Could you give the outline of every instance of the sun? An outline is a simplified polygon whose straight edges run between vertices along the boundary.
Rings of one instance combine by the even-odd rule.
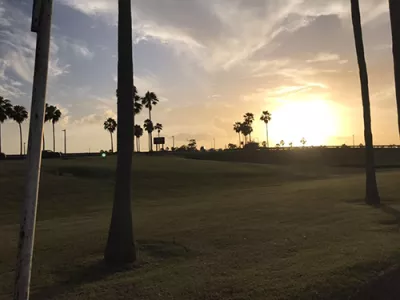
[[[339,115],[340,117],[339,108],[330,101],[321,99],[306,99],[308,100],[283,101],[272,113],[272,119],[269,126],[270,138],[273,144],[278,143],[283,139],[287,145],[291,142],[295,145],[300,145],[300,141],[303,137],[307,140],[307,145],[328,145],[340,131]]]

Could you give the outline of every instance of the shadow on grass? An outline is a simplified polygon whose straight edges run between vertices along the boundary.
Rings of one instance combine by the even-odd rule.
[[[143,251],[147,255],[157,259],[164,259],[180,257],[187,257],[191,251],[187,247],[174,241],[174,240],[170,242],[154,240],[138,240],[138,247],[139,251]]]
[[[73,289],[82,285],[95,282],[100,281],[119,273],[129,272],[142,267],[148,263],[145,257],[149,257],[153,260],[164,260],[172,258],[179,258],[186,257],[191,253],[189,249],[183,245],[171,240],[171,242],[156,240],[137,240],[137,248],[139,253],[137,262],[123,266],[111,266],[107,264],[101,259],[89,264],[77,265],[69,270],[57,270],[53,273],[59,278],[59,281],[50,286],[34,290],[31,296],[32,300],[52,299],[58,296],[72,291]],[[140,257],[142,252],[144,258]]]
[[[88,265],[85,265],[80,267],[74,268],[74,270],[62,272],[55,272],[63,278],[58,282],[50,286],[39,289],[33,292],[31,298],[32,300],[47,299],[51,299],[57,296],[65,293],[72,290],[76,287],[81,285],[106,279],[106,278],[115,274],[132,270],[141,266],[134,264],[124,266],[120,266],[116,267],[108,265],[102,260],[98,260]]]

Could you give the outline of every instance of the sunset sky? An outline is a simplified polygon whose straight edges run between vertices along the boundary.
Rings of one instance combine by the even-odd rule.
[[[133,0],[135,83],[141,95],[150,89],[160,97],[160,103],[153,111],[153,121],[164,125],[168,146],[172,143],[171,136],[175,136],[176,145],[180,145],[195,137],[199,146],[210,147],[214,137],[218,149],[229,143],[238,143],[238,136],[232,129],[233,122],[242,120],[243,113],[252,112],[256,117],[253,136],[259,142],[265,141],[265,125],[259,120],[262,110],[271,111],[270,140],[273,145],[282,140],[298,145],[303,136],[310,145],[352,144],[353,133],[357,144],[364,143],[360,89],[350,14],[350,0]],[[68,151],[72,152],[105,150],[110,148],[109,136],[102,124],[107,117],[116,117],[116,87],[117,45],[116,34],[117,0],[55,0],[52,37],[50,71],[47,102],[58,106],[63,111],[63,119],[56,125],[57,151],[63,150],[61,129],[68,129]],[[364,37],[369,72],[374,140],[375,144],[399,144],[394,91],[390,30],[387,0],[361,0]],[[31,0],[0,0],[0,95],[30,109],[34,55],[36,34],[30,32]],[[19,131],[16,122],[7,121],[2,128],[4,153],[19,153]],[[51,144],[51,127],[48,123],[45,127],[48,148]],[[135,121],[141,125],[148,114],[144,112]],[[25,142],[29,121],[23,124]],[[143,136],[142,147],[147,145],[147,136]]]

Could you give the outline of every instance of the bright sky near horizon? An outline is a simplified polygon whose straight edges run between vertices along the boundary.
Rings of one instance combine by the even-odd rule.
[[[169,147],[175,135],[176,146],[186,143],[188,139],[195,138],[200,146],[210,147],[215,136],[217,148],[222,148],[229,143],[238,143],[237,134],[232,130],[234,121],[242,121],[243,113],[252,112],[256,117],[253,136],[259,142],[265,140],[265,125],[259,120],[262,110],[269,110],[272,115],[269,134],[272,146],[282,140],[298,145],[302,136],[313,145],[352,144],[353,133],[357,144],[364,143],[360,89],[350,14],[350,0],[132,0],[134,37],[135,83],[141,95],[150,90],[155,92],[162,101],[153,110],[153,121],[162,123]],[[63,119],[56,125],[57,151],[63,150],[62,129],[68,129],[68,152],[109,149],[109,135],[102,127],[106,117],[116,117],[116,87],[117,45],[116,34],[117,0],[54,0],[54,7],[48,103],[56,105],[63,111]],[[369,72],[374,140],[375,144],[398,144],[389,17],[387,0],[361,0],[364,37]],[[36,35],[30,32],[31,0],[0,0],[0,95],[30,110],[35,41]],[[7,121],[2,127],[3,151],[9,153],[19,153],[19,131],[16,122]],[[48,148],[52,143],[51,125],[47,123],[45,130]],[[148,113],[144,112],[137,118],[137,123],[142,124]],[[27,139],[28,121],[23,124],[25,142]],[[147,136],[143,136],[142,147],[147,145]]]

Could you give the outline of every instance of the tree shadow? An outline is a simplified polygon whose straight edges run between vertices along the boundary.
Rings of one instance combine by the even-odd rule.
[[[169,242],[168,241],[152,240],[138,240],[138,247],[139,251],[143,251],[147,255],[154,258],[159,259],[164,259],[180,257],[187,257],[191,253],[190,249],[182,244],[178,243],[174,240]]]
[[[163,260],[173,258],[187,257],[192,252],[185,246],[178,243],[174,240],[169,242],[160,240],[137,240],[138,258],[137,262],[131,264],[120,266],[112,266],[106,263],[101,258],[92,263],[80,266],[78,265],[69,270],[57,270],[54,274],[61,279],[50,286],[36,289],[32,291],[31,298],[33,300],[52,299],[60,295],[71,291],[75,288],[85,284],[101,281],[118,273],[128,272],[140,268],[149,263],[146,258],[151,258],[151,261]]]

